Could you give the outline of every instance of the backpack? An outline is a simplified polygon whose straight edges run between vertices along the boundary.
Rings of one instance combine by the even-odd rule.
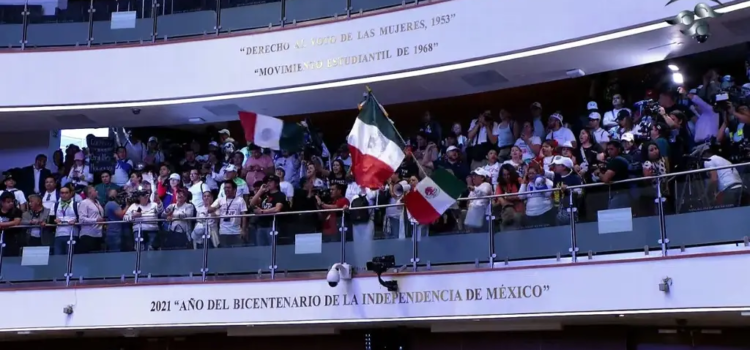
[[[355,210],[356,208],[367,207],[369,206],[369,203],[363,194],[353,199],[350,206],[350,218],[351,222],[355,224],[360,223],[367,223],[370,219],[370,214],[369,210]]]
[[[80,204],[73,199],[71,199],[71,204],[73,207],[74,214],[77,220],[79,219],[78,208],[78,204]],[[54,206],[53,211],[50,217],[56,217],[60,202],[58,198],[58,200]]]

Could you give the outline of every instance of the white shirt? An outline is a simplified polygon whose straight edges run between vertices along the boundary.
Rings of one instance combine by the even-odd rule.
[[[27,203],[26,197],[25,196],[23,192],[17,189],[8,189],[0,191],[0,195],[5,192],[8,191],[12,192],[14,195],[15,199],[18,203],[18,205],[21,205]]]
[[[379,191],[374,191],[368,188],[364,188],[364,192],[361,186],[353,182],[348,184],[345,196],[351,205],[354,199],[363,194],[368,202],[368,206],[374,206],[376,202]],[[368,210],[370,211],[371,219],[374,212],[373,210]]]
[[[533,121],[534,132],[534,136],[535,136],[541,139],[541,138],[545,137],[545,130],[546,130],[545,126],[542,122],[541,118],[534,118]]]
[[[596,143],[601,143],[608,142],[610,141],[609,134],[608,132],[600,127],[592,132],[596,141]]]
[[[157,220],[163,209],[162,203],[156,204],[154,202],[150,202],[146,205],[141,205],[137,203],[132,204],[126,211],[124,219],[128,221],[132,221],[137,222],[133,225],[133,229],[136,233],[139,228],[143,231],[159,231],[159,224],[153,220]],[[141,217],[133,217],[134,214],[137,213],[139,208],[141,209]],[[148,222],[141,222],[143,221],[150,221]]]
[[[501,165],[501,163],[497,162],[496,163],[492,165],[488,164],[484,166],[484,169],[490,173],[491,177],[491,183],[493,187],[497,185],[497,182],[500,171]]]
[[[293,184],[299,184],[299,174],[297,171],[300,165],[300,163],[296,155],[292,155],[288,157],[280,156],[274,160],[274,164],[276,168],[280,168],[284,170],[285,175],[283,180]]]
[[[116,162],[114,173],[112,175],[112,181],[119,186],[123,186],[129,182],[129,176],[128,171],[121,167],[119,162]],[[129,158],[126,162],[133,168],[133,162]]]
[[[510,121],[503,127],[499,125],[501,124],[497,124],[495,128],[497,131],[498,140],[497,141],[497,147],[505,147],[513,145],[514,141],[514,137],[512,129],[511,130],[512,121]]]
[[[225,197],[217,199],[211,206],[213,208],[218,208],[218,210],[213,213],[216,215],[227,216],[240,215],[247,212],[247,207],[243,198],[238,194],[234,199],[228,199]],[[239,235],[241,232],[241,222],[242,218],[220,218],[219,233],[221,235]]]
[[[294,186],[289,182],[285,181],[281,181],[279,184],[279,190],[286,195],[287,199],[288,200],[292,199],[294,195]]]
[[[488,196],[492,194],[492,184],[485,182],[475,187],[469,194],[468,198],[474,198]],[[479,199],[477,200],[469,200],[468,205],[470,207],[485,207],[489,204],[489,199]]]
[[[529,145],[521,138],[517,139],[514,145],[520,148],[523,153],[522,160],[528,160],[536,158],[537,155],[534,153],[530,146],[533,145],[542,145],[541,139],[537,136],[531,136],[529,139],[531,145]]]
[[[478,132],[474,137],[469,140],[471,146],[483,143],[488,142],[487,127],[481,127]],[[500,132],[499,127],[498,129],[498,124],[493,122],[492,131],[491,129],[492,135],[499,136]],[[470,124],[469,129],[470,131],[475,127],[477,123],[477,119],[473,119]]]
[[[558,145],[562,145],[568,142],[575,143],[576,141],[575,137],[572,131],[566,127],[562,127],[558,130],[549,132],[546,137],[546,140],[553,140],[557,141]]]
[[[191,193],[192,197],[191,203],[197,208],[203,207],[204,205],[202,197],[204,191],[210,191],[209,186],[200,181],[188,187],[188,191]]]
[[[60,220],[62,223],[67,224],[68,222],[77,220],[76,214],[76,209],[73,208],[73,206],[77,206],[79,202],[71,201],[69,205],[63,205],[63,203],[59,203],[57,210],[54,214],[55,218]],[[62,225],[64,226],[56,226],[55,237],[66,237],[72,234],[77,236],[78,228],[77,226]]]
[[[742,180],[739,174],[735,168],[727,168],[725,169],[716,170],[718,178],[718,189],[720,192],[725,190],[735,185],[742,184]],[[727,166],[731,165],[732,163],[725,159],[716,155],[712,155],[708,160],[704,162],[704,168],[707,169],[718,167]]]
[[[190,222],[186,220],[179,220],[179,219],[195,217],[195,207],[189,203],[186,202],[179,206],[175,203],[170,204],[165,211],[165,213],[172,213],[173,220],[170,224],[170,230],[176,232],[184,233],[187,235],[191,234],[190,227]]]
[[[34,173],[34,190],[33,188],[34,193],[38,193],[40,192],[39,183],[40,183],[41,169],[37,169],[34,165],[33,167]]]
[[[601,125],[607,128],[618,125],[617,118],[617,114],[622,110],[627,110],[632,116],[632,113],[630,109],[626,108],[622,108],[620,109],[614,109],[610,111],[605,112],[602,120],[602,124]]]
[[[81,166],[73,166],[70,171],[68,178],[74,186],[88,186],[89,182],[93,182],[93,175],[90,173],[88,165],[83,165]],[[78,177],[78,180],[74,180],[73,177]]]

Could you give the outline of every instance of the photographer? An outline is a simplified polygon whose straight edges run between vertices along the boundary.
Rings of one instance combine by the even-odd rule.
[[[695,108],[698,113],[698,118],[695,124],[695,129],[693,137],[695,144],[700,144],[709,141],[714,137],[716,137],[720,116],[715,112],[713,107],[696,94],[692,92],[688,92],[682,87],[678,87],[678,93],[682,96],[686,96],[693,103]]]
[[[709,171],[709,188],[707,193],[716,193],[716,204],[722,206],[740,206],[744,189],[741,178],[736,168],[726,168],[722,169]],[[702,159],[704,168],[709,169],[732,165],[729,161],[716,154],[716,150],[704,144],[699,147],[692,155],[698,156]]]
[[[484,161],[488,151],[493,145],[497,143],[499,131],[497,127],[497,123],[492,120],[491,111],[486,110],[470,123],[468,135],[469,144],[466,151],[470,165],[470,169],[475,169],[484,165]]]
[[[288,206],[286,195],[279,190],[279,186],[280,180],[278,176],[274,175],[268,175],[265,179],[265,185],[263,185],[250,201],[250,205],[255,207],[253,211],[256,214],[274,214],[283,211]],[[261,246],[266,246],[270,245],[270,234],[273,229],[274,223],[274,216],[261,216],[258,221],[258,225],[255,233],[256,239],[256,245]],[[277,231],[280,223],[276,223]]]
[[[598,168],[593,172],[594,180],[598,179],[604,183],[610,183],[625,180],[629,178],[629,173],[630,161],[621,154],[623,150],[622,145],[619,141],[610,141],[607,145],[606,151],[608,156],[605,169]],[[610,186],[608,205],[608,209],[627,208],[631,207],[631,201],[628,189],[628,184],[614,184]]]
[[[747,162],[750,158],[750,144],[746,135],[750,135],[750,112],[745,105],[740,106],[735,110],[734,106],[730,104],[728,112],[722,117],[722,124],[719,128],[717,134],[717,142],[722,145],[727,145],[729,160],[736,163]]]

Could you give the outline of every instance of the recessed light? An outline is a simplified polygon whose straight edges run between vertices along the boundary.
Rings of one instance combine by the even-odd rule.
[[[187,120],[191,123],[202,123],[206,121],[202,118],[191,118]]]
[[[679,67],[673,64],[671,64],[667,66],[671,71],[675,72],[679,71]]]

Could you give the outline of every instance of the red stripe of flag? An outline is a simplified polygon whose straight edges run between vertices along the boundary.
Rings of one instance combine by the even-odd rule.
[[[431,223],[440,218],[441,214],[436,211],[432,205],[420,192],[412,191],[407,194],[404,198],[405,205],[412,217],[418,222],[423,224],[427,223]]]
[[[364,154],[358,149],[350,144],[348,147],[352,161],[351,171],[354,173],[354,177],[358,185],[363,186],[367,188],[374,189],[380,188],[384,182],[384,179],[389,179],[395,171],[390,166],[382,161],[378,158],[370,155]]]
[[[241,111],[239,114],[239,118],[244,131],[245,137],[245,142],[254,142],[255,128],[256,127],[257,115],[256,113],[250,112]]]

